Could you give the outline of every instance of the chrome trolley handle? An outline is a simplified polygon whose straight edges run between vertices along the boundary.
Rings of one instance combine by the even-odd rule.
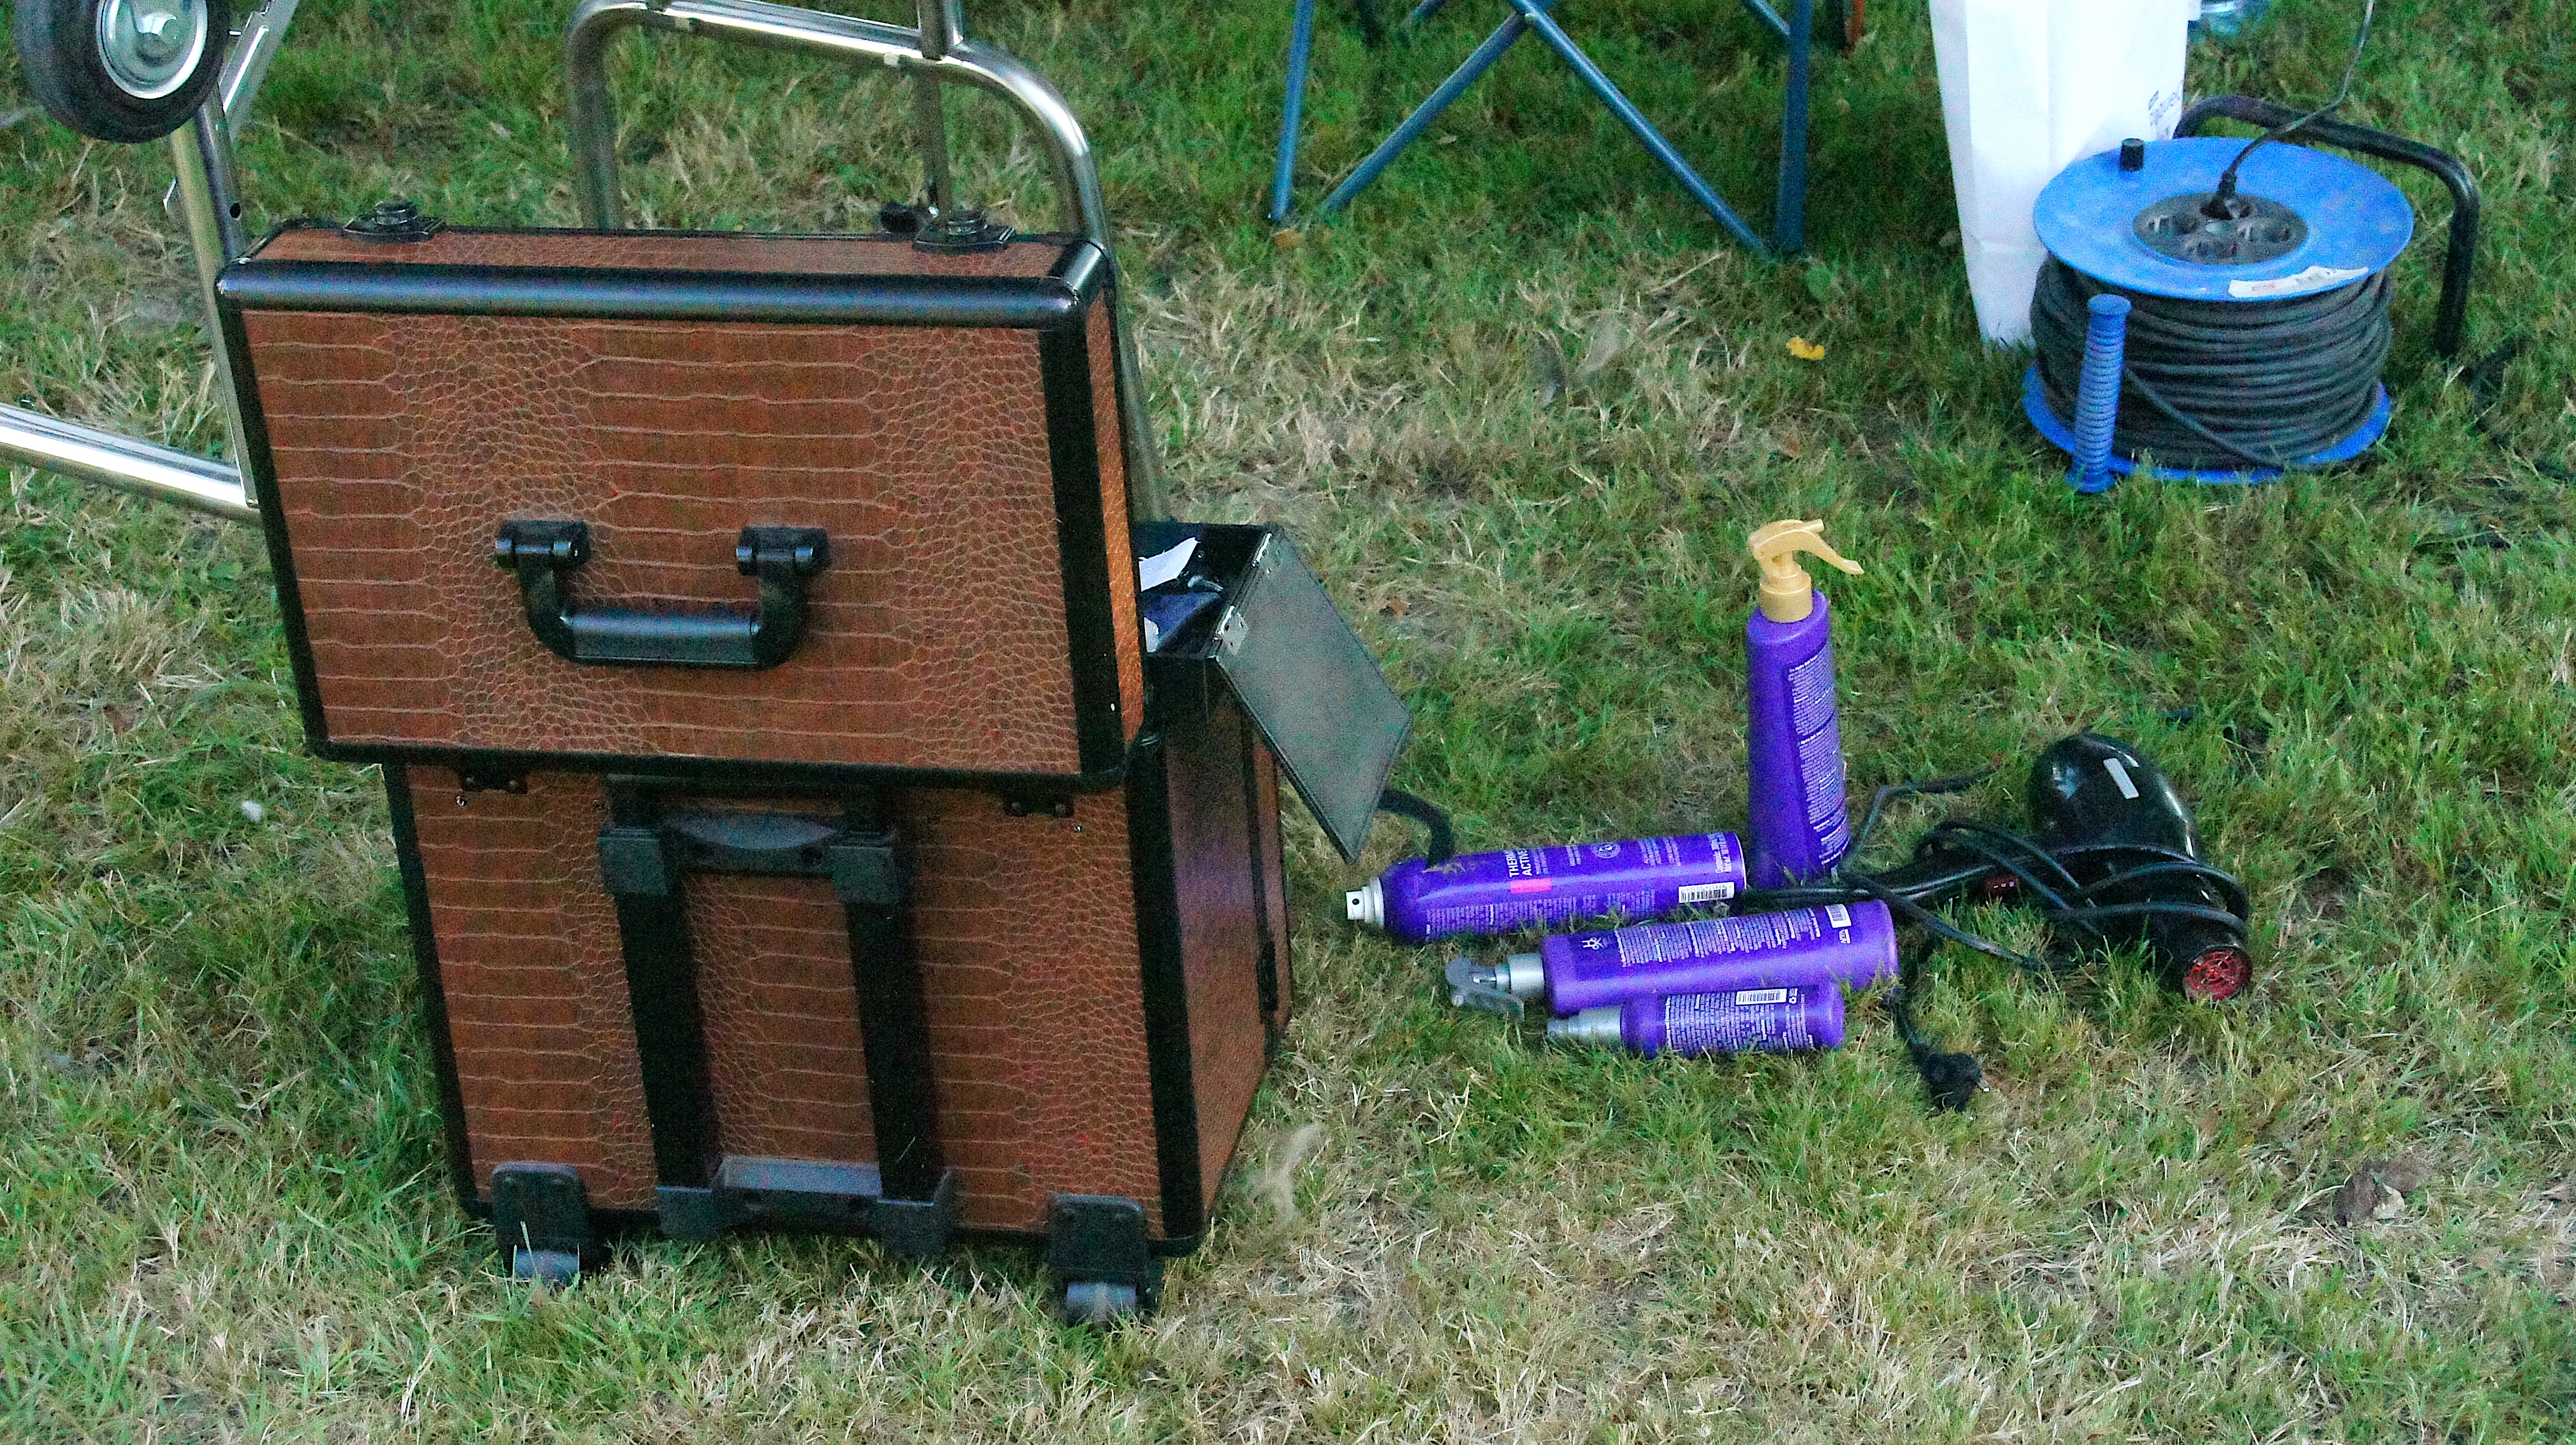
[[[1083,129],[1060,93],[1039,73],[1004,50],[965,38],[958,0],[919,0],[922,27],[913,29],[756,0],[580,0],[567,31],[565,54],[577,195],[587,227],[622,229],[615,112],[605,73],[608,43],[625,29],[642,28],[885,67],[916,78],[917,126],[931,205],[945,210],[955,204],[936,87],[952,83],[986,91],[1009,103],[1043,138],[1053,161],[1059,198],[1071,207],[1076,229],[1114,263],[1115,251],[1096,167]],[[1116,363],[1131,519],[1162,520],[1158,464],[1131,332],[1119,326]]]

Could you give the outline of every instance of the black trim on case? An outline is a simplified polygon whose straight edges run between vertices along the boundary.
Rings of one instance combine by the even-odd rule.
[[[615,902],[642,1082],[659,1184],[701,1187],[708,1180],[719,1152],[693,964],[685,922],[685,900],[676,893],[668,897],[619,896]]]
[[[1111,596],[1102,487],[1087,331],[1073,327],[1040,335],[1039,348],[1062,574],[1078,755],[1086,772],[1107,768],[1126,752],[1127,734],[1121,717],[1118,648],[1138,641],[1118,637]]]
[[[1123,784],[1131,763],[1126,753],[1112,767],[1072,774],[973,771],[884,765],[808,763],[668,755],[572,753],[395,744],[345,744],[318,736],[319,718],[308,710],[308,751],[318,758],[343,763],[434,766],[482,778],[518,776],[540,771],[605,776],[631,775],[764,791],[834,794],[855,786],[893,786],[973,790],[1007,798],[1051,801],[1078,794],[1106,792]]]
[[[1162,1200],[1162,1230],[1166,1236],[1199,1234],[1206,1222],[1187,996],[1165,753],[1159,742],[1130,773],[1126,799],[1141,978],[1141,1001]]]
[[[1232,710],[1242,747],[1240,772],[1252,883],[1253,910],[1257,941],[1257,998],[1267,1042],[1275,1045],[1282,1030],[1279,947],[1273,934],[1269,894],[1270,871],[1261,803],[1259,752],[1263,745],[1253,724],[1238,707]]]
[[[709,1183],[720,1152],[682,873],[660,854],[651,801],[612,781],[604,788],[611,823],[599,836],[603,889],[613,897],[648,1122],[660,1186],[701,1187]]]
[[[474,1174],[469,1132],[439,960],[424,865],[420,857],[410,781],[400,770],[388,768],[383,773],[398,869],[422,992],[422,1013],[437,1077],[443,1127],[453,1183],[463,1208],[487,1207]]]
[[[1083,241],[1066,247],[1047,275],[1079,295],[1089,299],[1096,295],[1101,282],[1112,272],[1106,255],[1097,244]],[[1112,305],[1113,323],[1115,318],[1114,302],[1103,296],[1101,304]]]
[[[217,281],[217,296],[241,309],[411,315],[461,314],[545,318],[1018,329],[1046,332],[1082,328],[1088,298],[1051,276],[852,275],[384,262],[250,259],[230,263]]]
[[[845,834],[853,851],[886,855],[865,860],[877,866],[836,871],[834,889],[845,909],[851,965],[882,1190],[888,1198],[924,1202],[932,1200],[945,1174],[937,1133],[936,1094],[922,975],[910,932],[910,892],[897,835],[882,798],[860,791],[845,798]]]
[[[276,470],[257,388],[255,365],[240,311],[224,304],[219,311],[249,467],[246,492],[253,500],[266,545],[308,751],[327,758],[328,735],[295,567],[276,485]],[[412,760],[388,758],[346,759],[346,761],[379,762],[391,767]]]

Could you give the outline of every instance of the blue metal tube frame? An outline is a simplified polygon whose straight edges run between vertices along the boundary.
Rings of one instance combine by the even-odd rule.
[[[1741,0],[1742,8],[1780,40],[1785,43],[1792,39],[1792,26],[1765,0]]]
[[[1760,238],[1723,200],[1546,12],[1551,0],[1509,0],[1518,16],[1574,70],[1576,74],[1706,211],[1748,248],[1763,254],[1768,249]],[[1798,0],[1802,8],[1810,0]]]
[[[1287,67],[1286,95],[1270,200],[1269,217],[1273,225],[1284,225],[1290,216],[1294,169],[1313,40],[1316,0],[1297,0]]]
[[[1793,0],[1786,20],[1765,0],[1741,0],[1746,10],[1785,41],[1787,53],[1782,138],[1771,244],[1759,237],[1548,14],[1558,0],[1507,0],[1514,12],[1318,205],[1321,214],[1339,213],[1424,133],[1527,32],[1536,31],[1706,212],[1741,243],[1759,255],[1793,255],[1803,250],[1814,0]],[[1298,0],[1289,58],[1289,90],[1270,199],[1272,224],[1285,224],[1291,209],[1292,176],[1311,46],[1315,0]],[[1422,0],[1406,21],[1416,25],[1439,9],[1444,0]]]
[[[1808,154],[1809,86],[1814,0],[1793,0],[1788,32],[1782,133],[1772,242],[1779,255],[1795,255],[1803,250],[1803,215]]]
[[[1515,10],[1481,45],[1341,183],[1323,201],[1318,210],[1328,214],[1341,210],[1384,171],[1401,152],[1419,139],[1473,82],[1501,58],[1528,28],[1527,11]],[[1557,0],[1533,0],[1534,8],[1541,14]]]

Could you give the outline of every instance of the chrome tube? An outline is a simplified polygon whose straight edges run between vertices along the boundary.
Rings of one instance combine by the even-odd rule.
[[[581,0],[567,34],[566,55],[578,194],[586,225],[607,230],[621,226],[614,107],[606,86],[606,45],[621,28],[645,28],[881,66],[987,91],[1007,101],[1036,129],[1050,150],[1060,194],[1071,202],[1076,230],[1108,249],[1110,240],[1105,206],[1086,136],[1060,94],[1039,74],[1002,50],[956,36],[936,59],[924,56],[920,33],[913,29],[753,0]]]
[[[282,43],[300,0],[269,0],[246,19],[226,59],[217,87],[220,108],[230,129],[238,133],[246,123],[257,92],[274,57]]]
[[[964,38],[953,22],[958,12],[951,0],[936,0],[947,34],[937,56],[927,55],[918,30],[754,0],[580,0],[568,28],[565,53],[577,194],[585,226],[612,230],[621,226],[614,103],[606,85],[606,46],[621,29],[641,27],[865,64],[983,90],[1009,103],[1043,138],[1053,159],[1059,196],[1072,207],[1074,228],[1114,258],[1104,199],[1086,135],[1062,96],[1042,75],[1005,51]],[[1121,325],[1116,361],[1131,517],[1138,521],[1164,519],[1159,461],[1144,407],[1144,391],[1131,328]]]
[[[964,205],[955,185],[945,127],[943,82],[928,70],[917,68],[914,75],[916,142],[923,163],[926,198],[933,214],[941,214]],[[919,0],[919,34],[923,58],[934,62],[944,58],[954,46],[964,41],[959,0]]]
[[[189,123],[171,136],[171,152],[177,174],[177,210],[186,227],[199,278],[201,299],[219,409],[224,419],[236,478],[247,483],[249,450],[235,386],[235,370],[216,302],[216,283],[225,265],[247,249],[235,193],[227,133],[217,101],[211,97]],[[248,505],[257,504],[244,485]]]
[[[0,405],[0,458],[234,520],[254,520],[257,512],[247,499],[239,473],[225,464],[134,438],[60,420],[12,406]]]

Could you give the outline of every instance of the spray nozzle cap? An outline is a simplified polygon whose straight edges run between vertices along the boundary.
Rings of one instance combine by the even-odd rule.
[[[1813,582],[1794,555],[1807,551],[1850,575],[1862,575],[1861,566],[1839,555],[1822,539],[1823,520],[1782,519],[1768,524],[1750,534],[1749,549],[1762,570],[1759,597],[1761,614],[1775,622],[1801,621],[1813,612]]]
[[[1451,959],[1445,970],[1445,979],[1450,989],[1452,1006],[1493,1012],[1516,1018],[1524,1012],[1523,1000],[1508,989],[1509,966],[1484,966],[1467,956]]]

